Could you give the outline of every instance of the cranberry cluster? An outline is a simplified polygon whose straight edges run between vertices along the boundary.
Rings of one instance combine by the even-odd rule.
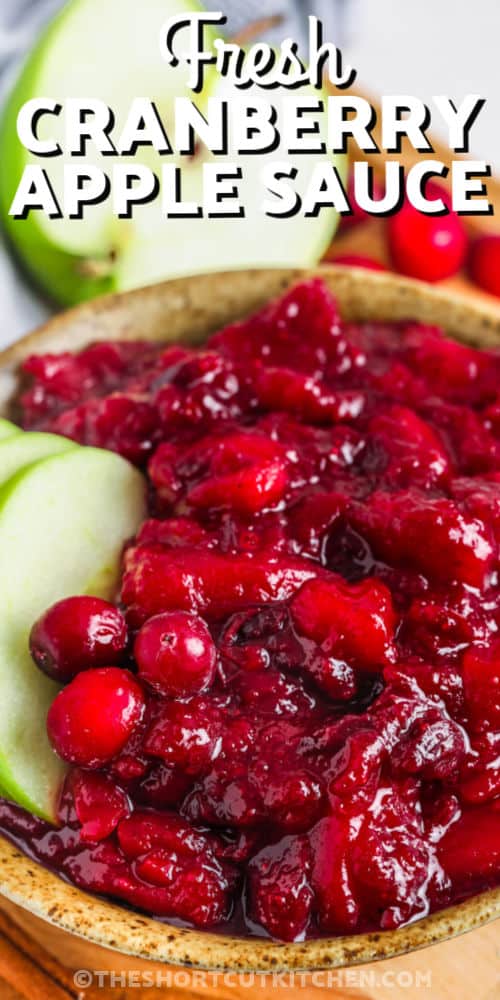
[[[24,365],[33,382],[22,397],[25,427],[61,432],[81,442],[116,450],[146,468],[150,487],[150,516],[125,552],[120,608],[89,598],[72,598],[50,609],[32,629],[32,653],[40,668],[65,684],[50,709],[47,728],[56,751],[71,765],[61,801],[59,831],[5,803],[0,806],[0,826],[33,854],[77,884],[162,917],[293,940],[320,933],[336,934],[395,927],[497,883],[500,870],[499,800],[500,666],[498,563],[500,531],[500,355],[451,342],[438,329],[417,324],[343,324],[323,283],[309,280],[251,318],[216,333],[202,350],[121,343],[93,345],[79,354],[33,357]]]
[[[429,282],[437,282],[456,276],[464,267],[471,281],[480,288],[496,297],[500,297],[500,233],[494,232],[477,236],[471,239],[463,220],[452,208],[452,200],[446,189],[438,183],[429,180],[426,186],[426,197],[431,201],[443,201],[446,209],[444,214],[424,215],[406,199],[397,213],[388,219],[383,230],[389,259],[394,269],[405,275]],[[338,253],[335,240],[327,253],[327,258],[336,264],[360,267],[372,270],[386,270],[385,266],[378,260],[358,253]],[[352,174],[348,183],[349,202],[353,207],[352,215],[341,217],[340,234],[374,218],[356,204]],[[383,199],[383,192],[375,182],[374,197],[377,201]]]

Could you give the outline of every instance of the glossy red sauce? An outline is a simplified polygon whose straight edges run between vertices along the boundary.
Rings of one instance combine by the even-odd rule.
[[[202,694],[170,699],[144,684],[147,707],[125,750],[103,770],[71,769],[62,800],[59,831],[7,804],[0,805],[0,828],[32,855],[78,885],[163,918],[285,939],[393,928],[496,884],[500,873],[500,751],[500,667],[498,563],[500,528],[500,355],[450,342],[438,329],[414,323],[344,324],[323,284],[310,280],[251,318],[215,334],[202,349],[116,342],[94,345],[77,355],[33,356],[23,366],[31,382],[21,399],[24,427],[59,432],[82,442],[116,450],[148,471],[151,515],[125,553],[121,597],[131,635],[155,613],[189,611],[205,620],[218,650],[215,678]]]

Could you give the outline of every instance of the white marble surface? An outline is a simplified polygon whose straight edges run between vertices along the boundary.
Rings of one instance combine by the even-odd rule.
[[[444,93],[459,98],[468,92],[480,93],[487,98],[487,104],[474,128],[474,152],[492,162],[500,173],[500,97],[499,76],[500,0],[475,0],[474,5],[462,0],[281,0],[265,5],[259,0],[208,0],[207,6],[233,12],[233,26],[241,26],[248,11],[248,19],[284,10],[293,3],[297,5],[286,27],[288,33],[295,35],[298,23],[297,10],[301,3],[305,14],[315,10],[325,18],[329,34],[334,28],[348,60],[358,69],[360,82],[374,93],[413,93],[426,99],[435,94]],[[0,0],[0,102],[20,59],[39,32],[41,24],[62,4],[62,0]],[[41,322],[50,314],[50,308],[32,290],[15,266],[0,237],[0,277],[1,299],[0,348]]]

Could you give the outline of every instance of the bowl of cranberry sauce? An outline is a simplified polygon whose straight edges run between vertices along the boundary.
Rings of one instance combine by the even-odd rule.
[[[123,922],[141,910],[160,934],[180,927],[205,930],[271,954],[274,942],[301,942],[302,964],[324,963],[333,938],[382,941],[386,931],[396,951],[426,942],[417,929],[438,923],[442,911],[471,913],[469,922],[449,917],[431,940],[493,916],[500,873],[500,605],[498,581],[500,526],[500,352],[453,341],[437,326],[411,320],[365,319],[380,287],[389,301],[402,286],[417,318],[420,299],[446,317],[445,297],[386,276],[325,271],[299,282],[248,318],[224,325],[197,347],[148,338],[147,308],[136,339],[104,338],[73,353],[39,350],[24,357],[18,405],[23,428],[49,431],[120,453],[143,470],[149,485],[149,516],[125,550],[117,605],[77,596],[52,608],[33,626],[31,644],[34,661],[63,684],[47,716],[49,738],[68,768],[55,828],[2,799],[0,830],[9,841],[68,883],[122,906]],[[463,305],[464,339],[486,322],[473,306]],[[104,653],[94,635],[96,620],[108,631]],[[362,321],[353,318],[353,298],[364,302]],[[247,297],[256,294],[247,274]]]

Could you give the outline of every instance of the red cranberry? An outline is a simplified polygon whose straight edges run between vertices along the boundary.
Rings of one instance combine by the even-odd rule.
[[[347,737],[346,743],[333,758],[331,767],[332,773],[332,781],[329,793],[353,800],[357,796],[365,796],[367,792],[372,795],[378,784],[384,753],[382,740],[373,729],[361,728]]]
[[[129,893],[128,898],[132,904],[167,917],[173,914],[197,926],[204,927],[219,923],[228,918],[231,908],[229,890],[233,888],[236,880],[234,870],[229,864],[220,862],[215,858],[180,858],[174,853],[159,849],[151,852],[135,863],[135,869],[140,880],[137,884],[137,890]],[[144,887],[145,881],[155,888]]]
[[[474,241],[471,248],[469,262],[469,269],[472,280],[481,288],[495,296],[500,297],[500,234],[483,235]]]
[[[192,460],[200,450],[205,460],[209,459],[202,478],[191,487],[187,495],[187,502],[197,508],[207,508],[227,507],[245,516],[250,516],[265,508],[275,506],[282,498],[287,485],[287,467],[285,451],[277,443],[260,434],[235,434],[209,440],[202,439],[188,457]]]
[[[422,837],[417,809],[410,810],[398,794],[398,788],[395,784],[392,788],[380,789],[381,808],[367,815],[352,852],[351,866],[362,895],[369,907],[371,898],[376,900],[383,910],[380,920],[382,928],[389,929],[412,917],[425,915],[426,904],[423,895],[427,887],[430,873],[435,865],[432,848]]]
[[[416,375],[425,379],[428,395],[432,397],[433,392],[444,399],[461,401],[466,399],[470,408],[460,413],[460,422],[459,433],[462,438],[467,434],[467,428],[464,424],[464,415],[472,416],[474,404],[488,401],[495,396],[498,384],[499,368],[499,359],[491,354],[480,352],[465,344],[455,342],[444,337],[439,328],[408,324],[405,329],[402,341],[403,352],[406,362],[410,364]],[[424,407],[422,411],[426,419],[441,425],[441,421],[437,418],[440,412],[439,403],[431,400],[430,406]],[[447,413],[451,415],[452,411],[441,408],[441,413]]]
[[[356,690],[356,677],[354,669],[342,660],[327,656],[319,652],[317,656],[312,656],[310,660],[304,664],[304,668],[321,690],[333,700],[346,701],[354,697]]]
[[[143,522],[136,537],[137,544],[142,545],[158,544],[170,547],[182,547],[188,545],[209,545],[211,539],[209,533],[195,521],[187,517],[160,519],[150,518]]]
[[[127,627],[121,612],[113,605],[97,597],[85,596],[75,596],[57,602],[40,617],[31,630],[30,641],[31,654],[38,667],[50,677],[60,682],[67,682],[82,670],[120,663],[127,644]]]
[[[172,697],[181,697],[206,691],[214,680],[216,664],[216,649],[206,625],[202,619],[186,612],[181,611],[160,614],[148,620],[138,634],[134,648],[134,653],[138,666],[140,678],[162,694]]]
[[[273,820],[286,830],[293,831],[307,830],[321,812],[323,789],[319,781],[305,770],[284,774],[280,771],[275,775],[270,774],[262,790],[263,802],[267,817]]]
[[[407,201],[399,212],[388,220],[388,232],[391,255],[397,269],[408,276],[431,282],[439,281],[455,275],[464,264],[467,250],[467,234],[463,223],[457,215],[452,213],[442,216],[428,216],[421,213]]]
[[[98,768],[106,764],[121,751],[141,719],[145,708],[145,700],[141,687],[130,672],[116,667],[110,667],[87,671],[78,675],[59,693],[49,709],[47,724],[49,738],[58,755],[66,762],[89,768]]]
[[[149,402],[145,402],[131,394],[117,392],[101,400],[92,400],[86,407],[86,443],[118,452],[130,461],[142,464],[151,452],[157,427],[157,421],[155,409]]]
[[[259,403],[264,409],[283,411],[310,423],[335,423],[354,419],[362,413],[365,403],[365,394],[357,390],[332,390],[323,382],[289,368],[269,368],[261,369],[256,377],[255,388]]]
[[[463,803],[477,805],[493,802],[500,794],[500,762],[498,758],[498,730],[493,730],[486,728],[483,723],[482,733],[476,733],[471,740],[471,751],[466,762],[461,771],[460,798]]]

